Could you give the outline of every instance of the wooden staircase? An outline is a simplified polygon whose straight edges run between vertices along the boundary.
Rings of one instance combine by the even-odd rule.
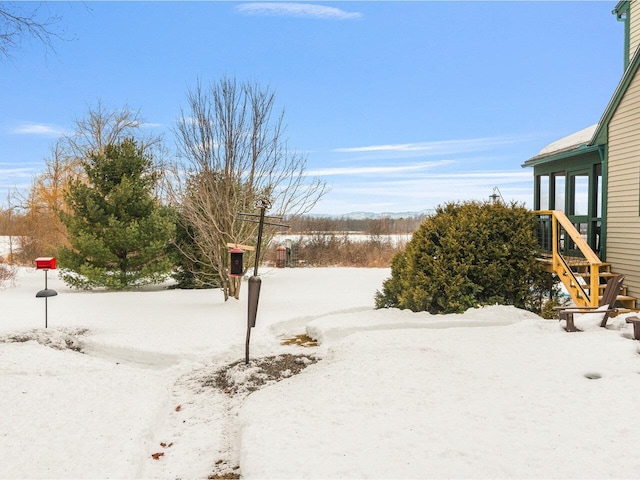
[[[556,274],[565,287],[576,306],[598,306],[602,294],[608,280],[617,274],[611,271],[611,264],[600,260],[563,212],[559,211],[536,211],[540,221],[538,239],[545,252],[540,259],[544,264],[547,271]],[[637,311],[636,298],[628,295],[626,285],[623,285],[617,299],[616,306],[625,311]]]
[[[576,305],[582,304],[587,305],[582,301],[583,290],[591,299],[590,290],[591,278],[590,265],[581,258],[565,258],[570,269],[571,273],[566,272],[563,268],[560,273],[553,269],[553,262],[551,258],[545,255],[540,260],[545,264],[545,268],[548,272],[557,274]],[[606,262],[601,262],[598,269],[598,282],[597,286],[598,294],[598,303],[602,296],[603,292],[609,279],[617,275],[617,274],[611,271],[611,264]],[[617,297],[616,306],[625,311],[637,311],[636,303],[637,299],[627,294],[627,286],[623,284],[619,294]]]

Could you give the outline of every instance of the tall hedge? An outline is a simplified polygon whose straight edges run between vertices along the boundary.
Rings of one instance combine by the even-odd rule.
[[[376,292],[376,308],[394,307],[434,313],[461,313],[469,308],[493,304],[513,305],[517,307],[535,310],[539,309],[539,293],[547,284],[547,277],[537,259],[538,245],[533,233],[536,220],[530,211],[516,204],[467,202],[446,204],[437,208],[435,213],[424,221],[415,233],[403,252],[398,253],[392,260],[392,276],[384,282],[382,292]]]

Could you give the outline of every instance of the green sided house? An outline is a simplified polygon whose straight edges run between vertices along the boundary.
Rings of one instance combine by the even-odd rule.
[[[578,305],[598,305],[598,296],[590,293],[602,290],[602,284],[613,274],[625,274],[625,287],[619,301],[622,306],[632,309],[640,307],[636,299],[640,297],[640,51],[640,0],[625,0],[618,3],[613,12],[624,24],[625,58],[624,73],[598,123],[550,144],[524,163],[522,167],[534,167],[534,208],[540,217],[539,240],[548,253],[549,270],[557,273]]]

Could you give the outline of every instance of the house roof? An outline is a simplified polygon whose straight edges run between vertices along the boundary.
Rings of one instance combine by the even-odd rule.
[[[558,153],[562,151],[576,148],[584,144],[588,144],[592,136],[598,125],[596,124],[590,126],[572,134],[555,141],[544,147],[539,153],[539,155],[548,155]]]
[[[628,14],[629,8],[630,0],[620,0],[612,12],[618,16],[619,19],[621,15]]]
[[[593,150],[590,146],[590,142],[599,124],[595,124],[553,142],[544,147],[537,155],[527,160],[522,166],[528,167],[572,156],[576,154],[582,153]]]
[[[598,123],[553,142],[546,146],[536,155],[523,163],[521,167],[530,167],[544,163],[564,159],[576,155],[597,150],[600,145],[606,145],[608,138],[608,126],[623,97],[640,66],[640,46],[635,52],[624,73],[616,89]],[[629,3],[625,0],[621,0],[613,12],[619,14],[625,13]]]

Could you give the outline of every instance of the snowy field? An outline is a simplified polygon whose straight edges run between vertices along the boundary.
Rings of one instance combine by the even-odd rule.
[[[585,332],[568,334],[557,323],[514,308],[497,306],[444,316],[372,309],[374,293],[390,273],[388,269],[263,269],[260,307],[251,338],[251,365],[229,368],[225,386],[216,385],[216,374],[244,357],[246,325],[246,283],[240,301],[223,302],[220,291],[182,291],[153,288],[138,292],[104,293],[70,291],[52,271],[48,285],[60,294],[48,300],[48,330],[44,328],[44,301],[34,296],[44,285],[44,272],[22,268],[14,285],[0,289],[0,478],[203,478],[234,474],[249,479],[300,478],[640,478],[640,419],[640,349],[623,317],[612,319],[608,329],[598,328],[596,319],[576,319]],[[281,368],[281,382],[268,381],[251,394],[260,359],[277,355],[307,365],[300,373]],[[315,346],[282,345],[283,340],[306,332],[319,343]]]
[[[4,236],[0,235],[0,257],[5,257],[10,254],[11,251],[17,248],[17,239],[14,237]]]

